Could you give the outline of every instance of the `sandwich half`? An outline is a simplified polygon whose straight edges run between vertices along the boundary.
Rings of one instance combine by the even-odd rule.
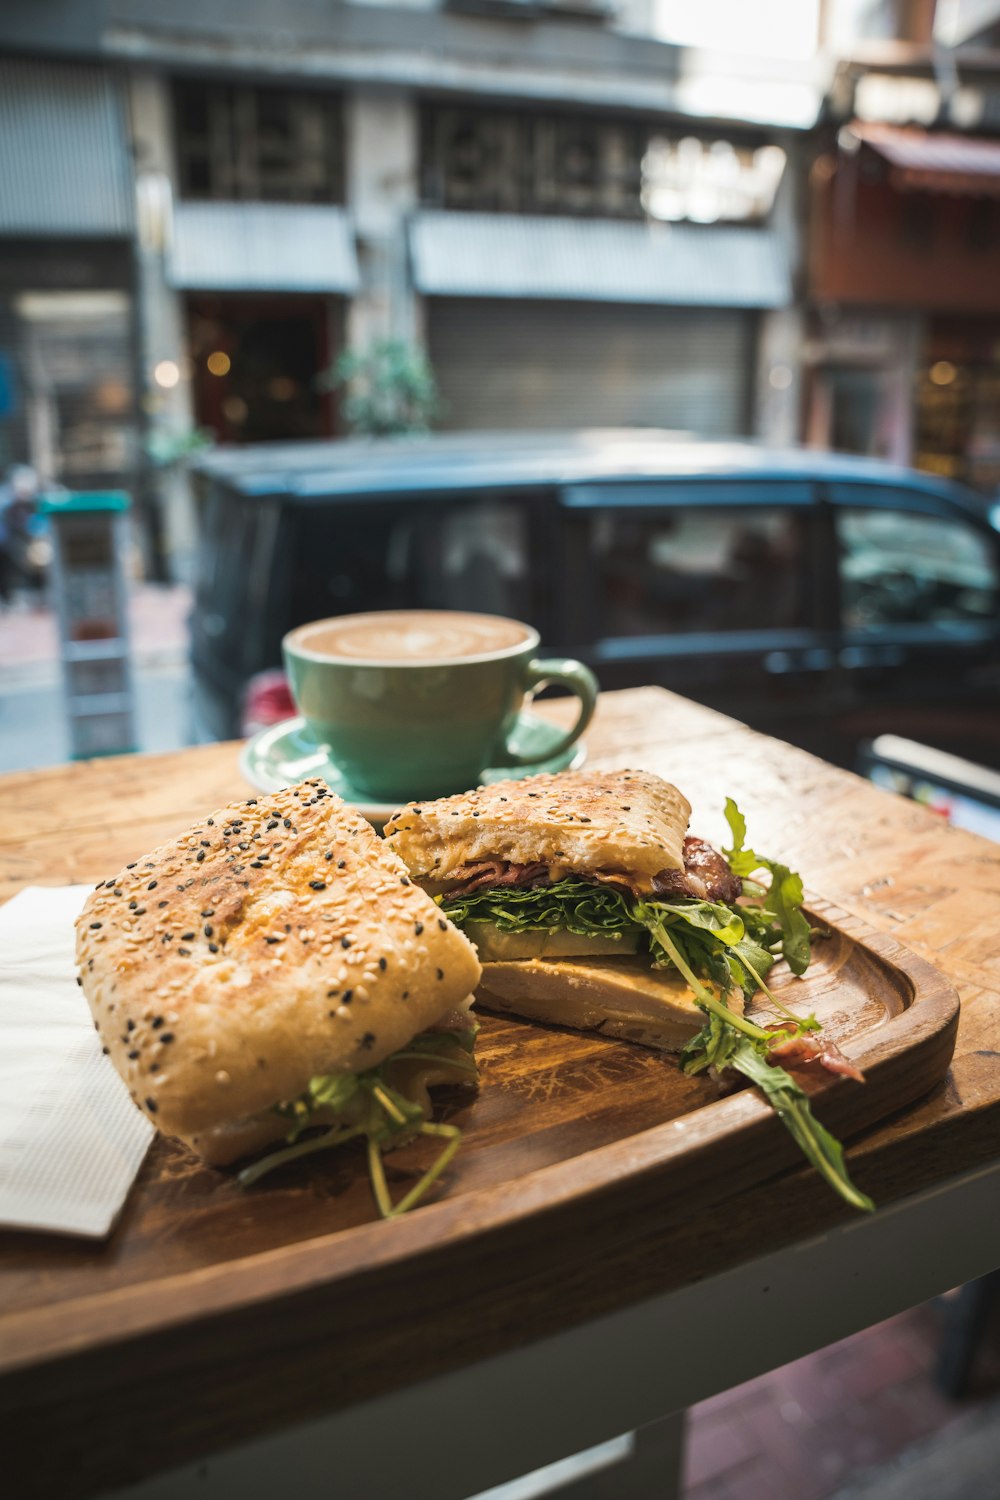
[[[742,951],[758,975],[774,963],[770,951],[749,939],[744,916],[735,909],[744,885],[720,853],[687,832],[691,806],[677,788],[646,771],[568,772],[495,783],[465,794],[405,807],[385,826],[386,841],[449,917],[475,942],[484,970],[477,996],[485,1006],[677,1051],[705,1024],[696,993],[707,992],[737,1012],[756,987],[745,968],[737,972],[728,960]]]
[[[385,1146],[419,1133],[429,1113],[429,1086],[476,1081],[468,1004],[481,975],[476,951],[360,816],[317,780],[225,807],[100,884],[87,901],[76,928],[79,978],[104,1044],[136,1103],[165,1135],[177,1137],[206,1161],[219,1166],[324,1125],[331,1144],[360,1134]]]
[[[874,1205],[849,1179],[840,1144],[811,1114],[808,1096],[778,1060],[794,1066],[815,1064],[860,1080],[862,1075],[829,1039],[819,1039],[815,1016],[798,1017],[767,989],[766,977],[779,955],[800,975],[810,960],[810,928],[802,909],[802,881],[793,871],[745,846],[745,820],[731,799],[725,808],[733,846],[722,853],[688,832],[689,804],[676,788],[648,772],[623,770],[563,773],[502,782],[438,801],[409,804],[386,824],[386,839],[446,916],[473,938],[484,965],[478,996],[483,1005],[678,1052],[686,1073],[733,1069],[759,1086],[808,1159],[848,1204],[868,1211]],[[765,989],[776,1020],[757,1021],[744,1014],[744,1001]]]

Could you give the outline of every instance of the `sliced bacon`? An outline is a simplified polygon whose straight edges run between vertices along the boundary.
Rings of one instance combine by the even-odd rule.
[[[688,835],[684,841],[685,870],[663,870],[651,878],[652,891],[656,895],[683,897],[733,904],[742,893],[742,883],[732,872],[723,856],[704,840]],[[468,894],[487,887],[524,887],[548,883],[551,878],[548,865],[542,861],[517,864],[499,859],[465,865],[454,873],[455,885],[446,895]],[[579,872],[580,878],[617,887],[639,900],[648,894],[650,882],[623,871],[599,869]]]
[[[697,837],[685,836],[683,850],[685,871],[671,870],[660,871],[653,879],[654,893],[658,895],[676,895],[729,904],[734,903],[742,893],[742,881],[734,875],[724,857],[707,842]]]
[[[865,1082],[864,1075],[843,1053],[836,1043],[831,1039],[809,1034],[787,1040],[770,1049],[770,1057],[793,1066],[799,1065],[806,1066],[816,1062],[832,1073],[849,1077],[859,1082]],[[779,1022],[765,1029],[779,1031],[783,1028]]]
[[[496,859],[465,866],[455,872],[456,886],[446,893],[449,897],[458,894],[467,894],[485,887],[526,886],[536,882],[547,882],[549,877],[549,867],[543,862],[534,862],[526,864],[516,864]]]

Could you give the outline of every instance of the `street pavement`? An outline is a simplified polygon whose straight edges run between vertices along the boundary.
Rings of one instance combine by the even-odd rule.
[[[0,611],[0,772],[27,770],[60,764],[72,758],[62,689],[58,633],[54,614],[47,604],[23,595]],[[193,741],[188,643],[189,590],[183,585],[134,584],[128,600],[138,751],[153,752],[177,749]]]

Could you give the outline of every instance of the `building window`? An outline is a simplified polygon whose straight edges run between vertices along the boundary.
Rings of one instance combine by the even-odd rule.
[[[422,118],[422,200],[427,206],[468,211],[684,220],[707,222],[761,220],[770,210],[786,162],[783,150],[759,141],[700,140],[687,133],[673,137],[658,124],[599,116],[497,111],[478,108],[429,105]]]
[[[343,201],[343,130],[341,101],[339,95],[179,79],[174,83],[174,117],[181,196],[188,199],[238,200],[306,203]]]

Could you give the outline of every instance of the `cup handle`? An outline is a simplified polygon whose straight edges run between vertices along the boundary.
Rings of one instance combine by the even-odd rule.
[[[579,700],[580,708],[576,721],[570,730],[554,744],[546,749],[545,760],[560,755],[576,742],[589,723],[594,713],[599,687],[596,677],[584,664],[574,659],[563,658],[541,659],[535,658],[528,661],[524,670],[524,689],[526,693],[545,685],[556,684],[567,687]],[[537,758],[537,752],[519,754],[506,743],[492,764],[511,766],[533,764]]]

